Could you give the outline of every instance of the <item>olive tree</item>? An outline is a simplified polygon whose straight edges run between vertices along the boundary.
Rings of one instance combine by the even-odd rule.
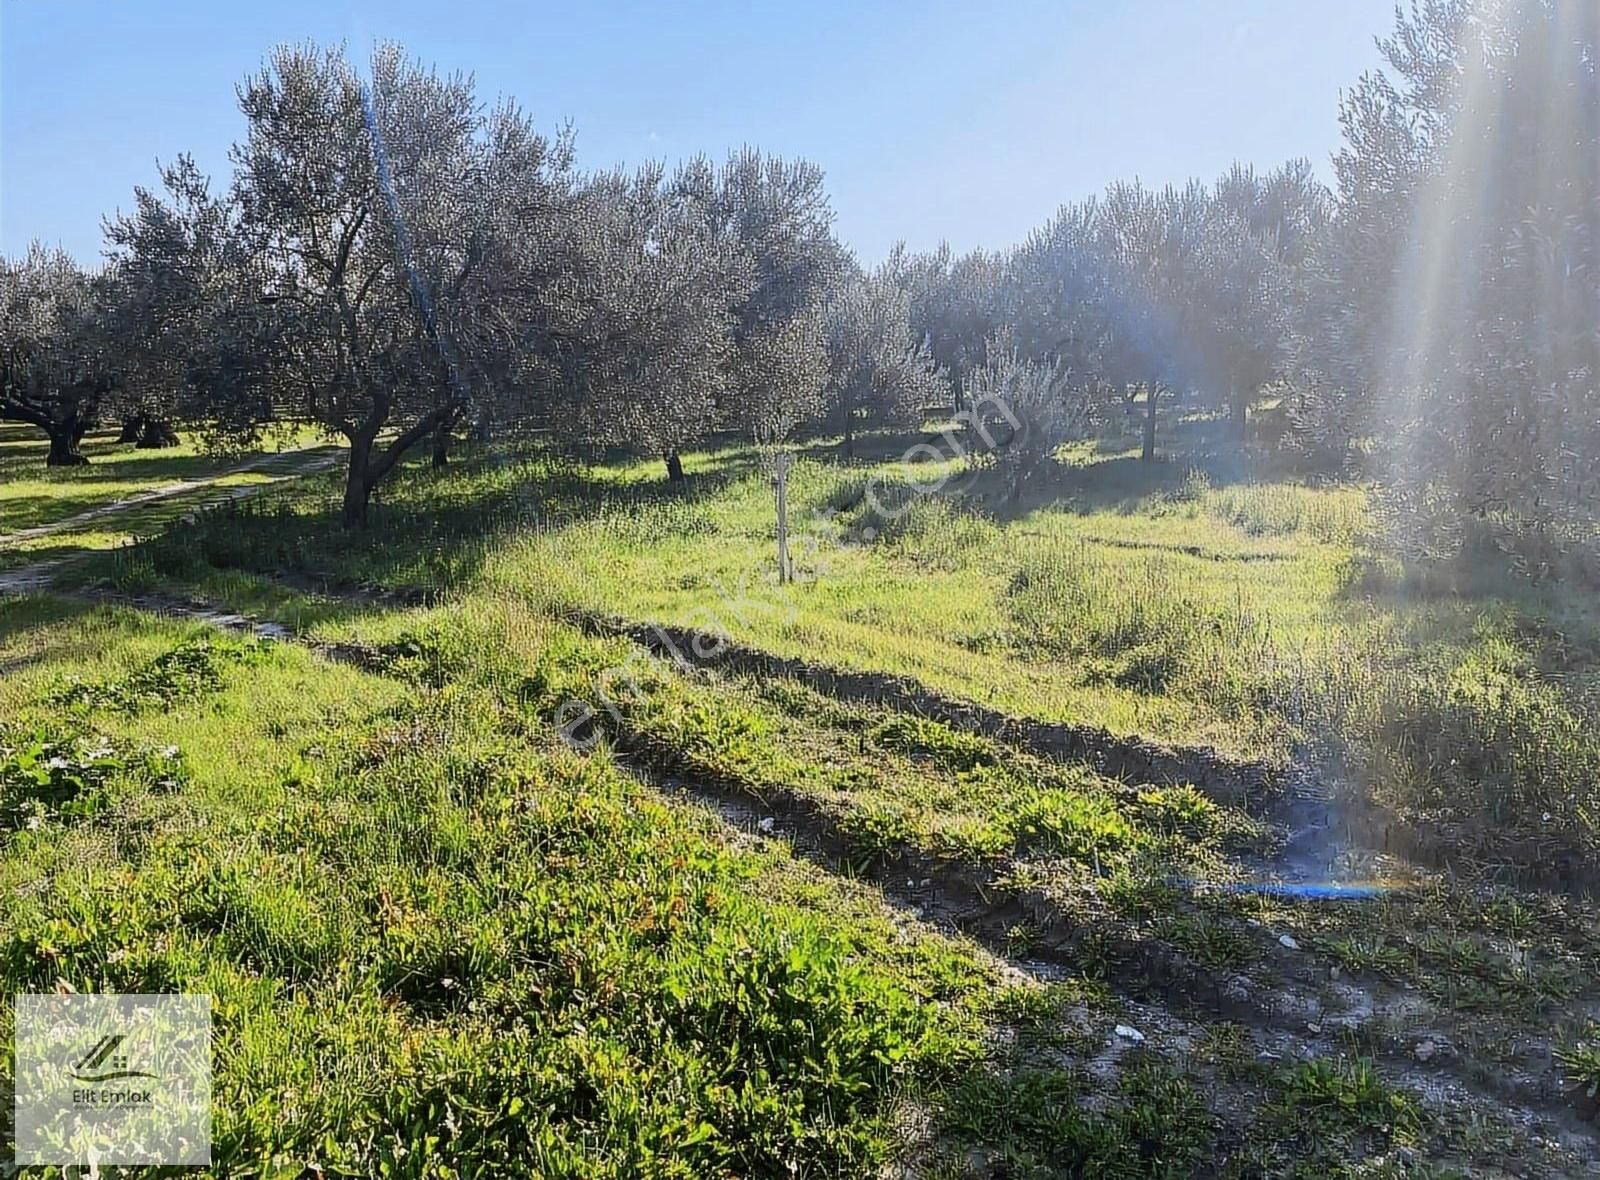
[[[749,146],[732,154],[717,174],[708,227],[715,238],[730,243],[737,255],[730,295],[732,353],[720,421],[725,426],[760,438],[817,415],[821,407],[827,368],[822,313],[837,276],[843,272],[844,254],[832,234],[832,214],[819,167],[807,161],[768,156]]]
[[[827,370],[822,307],[841,258],[818,168],[804,161],[783,161],[746,147],[718,167],[701,157],[688,161],[669,179],[658,166],[588,177],[580,187],[578,214],[570,220],[571,263],[563,293],[572,297],[558,315],[569,316],[557,374],[568,408],[559,418],[582,442],[619,445],[664,457],[669,480],[684,477],[679,452],[716,430],[731,430],[772,442],[819,412]]]
[[[550,324],[551,302],[543,308],[547,331],[555,330],[552,376],[562,392],[554,424],[565,439],[586,446],[619,446],[664,458],[673,479],[681,477],[677,454],[715,429],[733,361],[732,294],[743,290],[737,248],[714,232],[695,177],[696,164],[669,181],[660,165],[649,165],[630,175],[619,170],[584,179],[569,225],[572,248],[561,324]]]
[[[1106,370],[1115,386],[1143,388],[1146,398],[1142,456],[1146,462],[1155,459],[1158,403],[1163,393],[1191,388],[1197,382],[1198,352],[1194,345],[1203,310],[1198,292],[1204,278],[1202,249],[1208,200],[1204,185],[1196,183],[1154,191],[1134,182],[1114,184],[1107,190],[1096,219],[1097,245],[1111,272],[1105,312],[1112,340],[1106,352]]]
[[[1398,12],[1394,34],[1380,43],[1385,66],[1362,77],[1340,107],[1346,144],[1336,157],[1339,209],[1307,266],[1304,308],[1290,337],[1305,431],[1333,456],[1364,438],[1382,481],[1391,533],[1421,552],[1458,552],[1470,533],[1484,534],[1536,570],[1556,568],[1555,553],[1574,542],[1600,547],[1600,524],[1594,511],[1600,458],[1600,177],[1600,12],[1593,5],[1435,0]]]
[[[831,421],[842,435],[844,454],[852,454],[855,433],[860,427],[912,423],[919,408],[948,398],[948,383],[936,369],[926,345],[913,336],[909,315],[910,297],[886,268],[872,274],[852,273],[836,285],[826,313],[825,326],[828,362],[827,390]]]
[[[954,408],[960,409],[968,376],[985,363],[987,343],[1006,319],[1003,289],[1007,275],[1007,262],[1000,254],[978,250],[956,257],[947,244],[942,244],[935,252],[913,255],[897,244],[884,267],[910,296],[909,314],[913,336],[927,347],[935,366],[946,375],[953,393]]]
[[[122,371],[113,329],[115,317],[115,287],[106,275],[88,273],[63,252],[34,244],[20,260],[0,260],[0,418],[28,423],[43,431],[49,440],[48,466],[75,466],[89,462],[78,448],[83,436],[97,421],[104,406],[122,386]]]
[[[506,375],[504,352],[520,340],[527,284],[501,250],[494,230],[509,219],[547,217],[546,198],[560,196],[571,155],[533,133],[514,109],[484,113],[468,80],[437,75],[386,46],[373,55],[370,80],[361,77],[341,50],[283,47],[239,91],[248,134],[234,150],[240,223],[259,262],[254,302],[273,309],[267,334],[273,363],[256,372],[273,387],[255,403],[287,409],[346,438],[350,448],[343,513],[346,525],[364,524],[372,490],[412,447],[448,428],[470,409],[481,384]],[[510,310],[496,307],[496,295],[508,297]]]
[[[988,345],[986,362],[969,376],[970,413],[976,434],[985,444],[973,457],[992,462],[1001,474],[1008,502],[1017,502],[1026,483],[1038,474],[1064,441],[1077,436],[1091,420],[1093,401],[1089,388],[1062,360],[1049,363],[1026,359],[1018,352],[1010,332],[1003,331]]]
[[[215,194],[190,157],[183,156],[162,171],[164,194],[136,187],[134,211],[107,220],[105,230],[118,296],[117,340],[127,375],[122,407],[125,440],[147,448],[177,442],[173,422],[205,401],[205,391],[195,386],[211,376],[203,359],[214,347],[223,307],[236,297],[246,256],[244,239],[238,230],[235,204]]]
[[[1242,438],[1248,413],[1260,389],[1283,372],[1283,345],[1295,292],[1295,273],[1304,265],[1309,246],[1326,222],[1331,200],[1305,160],[1296,160],[1263,176],[1239,164],[1214,184],[1200,244],[1199,321],[1196,326],[1207,391],[1218,405],[1226,408]]]
[[[999,301],[1005,319],[1004,338],[1009,350],[1023,358],[1051,365],[1063,364],[1085,388],[1098,392],[1113,390],[1113,375],[1108,370],[1108,351],[1115,342],[1112,316],[1118,300],[1117,276],[1102,249],[1098,231],[1102,212],[1099,202],[1090,200],[1063,206],[1052,220],[1032,233],[1007,259]]]

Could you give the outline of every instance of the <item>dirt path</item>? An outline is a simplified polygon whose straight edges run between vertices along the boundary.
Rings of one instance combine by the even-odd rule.
[[[204,477],[168,484],[97,507],[60,520],[0,535],[0,548],[5,548],[24,541],[71,529],[134,507],[201,489],[233,476],[261,471],[276,472],[285,461],[306,456],[316,456],[311,466],[303,468],[297,463],[292,464],[291,470],[281,473],[286,477],[305,473],[311,469],[326,465],[331,447],[315,447],[263,456]]]
[[[104,505],[64,519],[12,533],[0,535],[0,551],[21,543],[94,523],[149,504],[205,489],[237,475],[261,472],[272,474],[269,480],[220,489],[216,495],[205,499],[197,508],[247,498],[285,482],[328,469],[343,459],[343,448],[323,446],[262,457],[203,478],[171,484]],[[45,589],[60,570],[88,555],[88,549],[82,554],[60,557],[0,571],[0,593],[23,594]]]

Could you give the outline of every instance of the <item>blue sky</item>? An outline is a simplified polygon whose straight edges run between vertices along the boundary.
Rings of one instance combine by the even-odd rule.
[[[99,253],[101,215],[130,204],[133,185],[154,183],[156,163],[188,150],[219,181],[227,176],[227,147],[242,131],[233,88],[275,42],[311,38],[363,48],[374,39],[394,39],[432,65],[476,74],[481,95],[514,94],[545,127],[572,120],[583,167],[723,151],[744,143],[813,159],[826,169],[841,238],[871,264],[901,237],[915,248],[1009,246],[1061,205],[1125,176],[1158,183],[1218,175],[1235,158],[1265,167],[1304,154],[1324,172],[1338,142],[1337,95],[1378,60],[1372,39],[1392,26],[1392,0],[996,0],[992,3],[655,4],[384,0],[148,0],[142,4],[80,0],[3,0],[0,4],[0,252],[15,253],[37,236],[90,261]]]

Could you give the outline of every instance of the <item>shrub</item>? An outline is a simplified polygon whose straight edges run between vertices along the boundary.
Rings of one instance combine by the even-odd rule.
[[[0,832],[32,826],[54,816],[86,816],[102,810],[106,804],[105,787],[108,779],[125,764],[106,740],[89,741],[79,738],[53,737],[43,732],[9,736],[0,730]]]
[[[914,843],[917,833],[917,827],[909,816],[901,809],[892,805],[880,803],[853,807],[842,817],[839,826],[855,851],[873,858],[892,858]]]
[[[1496,822],[1515,822],[1527,826],[1548,826],[1552,820],[1583,833],[1592,845],[1600,831],[1600,745],[1593,718],[1582,717],[1561,688],[1541,677],[1522,652],[1506,640],[1490,638],[1464,651],[1440,652],[1422,666],[1382,679],[1361,743],[1383,764],[1402,772],[1423,795],[1419,802]]]
[[[1591,1022],[1586,1027],[1585,1036],[1571,1041],[1555,1049],[1554,1054],[1569,1085],[1580,1091],[1592,1100],[1600,1097],[1600,1023]]]
[[[233,665],[247,664],[259,658],[260,645],[201,636],[180,644],[121,679],[97,681],[68,680],[53,694],[53,703],[90,709],[114,709],[125,712],[168,707],[177,702],[217,690],[222,684],[223,669]]]

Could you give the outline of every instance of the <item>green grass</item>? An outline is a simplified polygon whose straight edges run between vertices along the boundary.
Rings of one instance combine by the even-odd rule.
[[[907,946],[880,917],[838,898],[830,915],[788,904],[785,857],[736,851],[691,813],[668,809],[607,767],[529,741],[483,692],[461,687],[417,698],[399,683],[328,665],[287,647],[259,648],[111,611],[54,618],[7,605],[0,659],[31,649],[31,664],[0,691],[0,799],[0,881],[15,900],[0,917],[0,971],[8,990],[200,990],[214,995],[218,1020],[217,1167],[241,1174],[290,1160],[363,1174],[498,1174],[507,1166],[548,1176],[776,1174],[788,1167],[856,1172],[884,1158],[895,1097],[972,1057],[988,972],[967,953],[931,935]]]
[[[1530,1028],[1592,989],[1581,981],[1600,966],[1595,909],[1574,899],[1424,887],[1363,908],[1332,908],[1227,896],[1185,900],[1174,879],[1247,880],[1273,853],[1272,828],[1185,785],[1131,787],[1104,778],[1088,767],[1047,761],[936,722],[871,705],[845,705],[792,681],[682,675],[622,641],[590,639],[507,596],[471,596],[442,607],[328,619],[311,627],[313,639],[365,647],[394,676],[430,689],[467,679],[521,712],[534,725],[551,725],[562,702],[581,699],[596,710],[596,729],[621,757],[665,775],[724,785],[755,802],[798,805],[843,844],[848,864],[864,868],[912,856],[981,867],[1031,894],[1065,918],[1135,942],[1161,940],[1204,971],[1245,969],[1271,988],[1282,981],[1252,966],[1273,938],[1254,926],[1295,932],[1328,965],[1405,984],[1450,1013],[1493,1015]],[[613,715],[595,686],[608,684]]]
[[[953,461],[842,466],[804,457],[792,475],[798,583],[780,587],[772,576],[770,487],[759,454],[735,448],[687,456],[688,487],[669,488],[650,463],[578,468],[547,459],[466,464],[441,474],[416,470],[383,492],[371,531],[352,540],[333,527],[338,487],[331,476],[173,530],[163,542],[124,557],[101,575],[124,587],[207,580],[215,571],[290,572],[335,586],[370,586],[426,596],[474,588],[518,595],[540,610],[582,609],[715,630],[776,654],[901,675],[1002,711],[1281,761],[1298,749],[1336,763],[1357,789],[1399,813],[1474,828],[1474,854],[1593,860],[1600,848],[1600,615],[1580,591],[1478,575],[1470,592],[1425,594],[1385,555],[1366,515],[1362,488],[1211,475],[1178,462],[1149,466],[1120,451],[1082,447],[1018,508],[998,512],[984,482]],[[931,499],[911,489],[943,475],[953,482]],[[227,593],[271,597],[234,582]]]
[[[1593,1103],[1600,1098],[1600,1025],[1592,1022],[1587,1025],[1581,1038],[1575,1038],[1556,1050],[1556,1057],[1561,1066],[1570,1085]]]
[[[36,428],[0,422],[0,569],[112,547],[133,538],[153,535],[162,525],[227,489],[242,489],[269,482],[287,468],[275,455],[316,444],[316,434],[302,429],[273,436],[259,452],[225,455],[208,453],[194,436],[188,436],[176,447],[147,450],[116,442],[116,430],[96,431],[85,437],[82,450],[90,459],[88,467],[46,468],[47,442]],[[209,494],[188,491],[62,528],[54,528],[81,514],[107,508],[121,501],[191,481],[218,477]],[[263,473],[231,472],[239,466],[261,458],[269,461]],[[7,535],[47,527],[53,530],[36,536],[7,539]]]
[[[28,424],[0,422],[0,520],[0,534],[49,523],[152,488],[212,473],[230,464],[205,455],[191,436],[175,447],[147,450],[116,442],[118,431],[111,429],[92,432],[83,439],[82,452],[91,460],[88,467],[51,469],[44,465],[49,445],[42,432]]]
[[[1105,982],[1010,983],[979,948],[891,914],[872,892],[804,865],[780,843],[739,841],[694,808],[668,802],[622,771],[634,756],[566,752],[543,720],[551,703],[628,653],[504,598],[322,621],[319,636],[379,653],[381,675],[329,662],[293,644],[264,645],[120,610],[35,597],[0,604],[0,717],[0,884],[15,901],[0,917],[0,975],[11,990],[199,990],[216,998],[216,1170],[241,1176],[316,1164],[364,1175],[874,1175],[887,1161],[921,1158],[933,1174],[958,1175],[974,1153],[1028,1175],[1182,1176],[1241,1146],[1270,1155],[1298,1128],[1335,1127],[1302,1153],[1325,1162],[1359,1158],[1394,1140],[1448,1150],[1421,1122],[1407,1091],[1343,1056],[1301,1080],[1279,1071],[1215,1065],[1197,1054],[1150,1047],[1100,1066],[1113,1023],[1135,1019]],[[891,790],[943,800],[929,815],[1016,816],[1017,853],[1045,865],[1102,863],[1112,886],[1117,858],[1136,848],[1197,857],[1230,829],[1229,813],[1187,789],[1122,789],[915,717],[818,701],[814,718],[800,719],[801,686],[691,680],[658,665],[649,700],[625,718],[754,785],[827,791],[847,816],[888,814]],[[872,827],[881,852],[926,839],[914,825]],[[1269,1122],[1241,1121],[1217,1095],[1253,1110],[1286,1093]],[[1219,909],[1214,926],[1244,917]]]
[[[1583,1136],[1538,1120],[1588,1117],[1549,1098],[1591,1082],[1600,914],[1586,899],[1372,861],[1348,870],[1401,879],[1408,889],[1357,907],[1211,892],[1272,865],[1288,832],[1271,796],[1221,801],[1188,783],[1125,781],[879,700],[830,696],[798,678],[684,671],[576,623],[581,612],[710,628],[780,656],[903,677],[1003,712],[1314,767],[1356,807],[1380,803],[1439,839],[1471,871],[1561,855],[1591,864],[1596,825],[1594,608],[1564,586],[1529,587],[1482,573],[1448,594],[1424,588],[1374,537],[1361,490],[1208,466],[1200,423],[1195,461],[1143,466],[1112,441],[1076,449],[1014,508],[956,463],[836,465],[811,447],[793,474],[801,581],[781,588],[770,575],[770,489],[760,454],[738,447],[687,455],[688,486],[668,488],[652,464],[571,465],[543,455],[479,454],[438,473],[413,464],[380,493],[367,533],[339,532],[335,473],[212,510],[73,570],[76,585],[200,597],[289,623],[302,643],[264,646],[45,596],[0,603],[0,886],[20,903],[0,919],[0,968],[14,986],[193,986],[227,997],[217,1117],[228,1170],[334,1162],[358,1174],[721,1175],[1174,1175],[1364,1175],[1399,1161],[1421,1176],[1508,1166],[1554,1176],[1581,1165]],[[573,701],[594,708],[592,754],[565,750],[555,731]],[[959,481],[931,500],[909,484],[939,471]],[[717,799],[748,832],[721,825],[693,800]]]

